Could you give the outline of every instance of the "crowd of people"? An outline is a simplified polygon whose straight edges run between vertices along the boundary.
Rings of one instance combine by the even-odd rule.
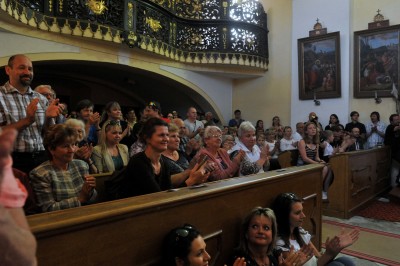
[[[293,193],[282,193],[277,196],[273,203],[272,208],[256,207],[249,212],[242,222],[240,229],[238,246],[230,253],[230,258],[225,265],[242,266],[299,266],[303,265],[310,266],[322,265],[339,266],[351,266],[355,265],[352,259],[345,257],[336,257],[342,250],[357,241],[359,237],[359,230],[342,231],[337,235],[326,240],[324,253],[319,252],[311,241],[311,236],[302,226],[305,216],[301,199]],[[173,266],[196,266],[207,265],[211,260],[211,255],[207,251],[205,242],[200,232],[193,225],[186,224],[173,229],[165,237],[163,250],[164,252],[162,265]]]
[[[12,164],[13,169],[29,175],[28,183],[33,191],[33,196],[18,182],[13,185],[14,192],[19,198],[12,207],[21,208],[21,202],[30,196],[34,204],[43,212],[76,207],[97,202],[96,180],[93,174],[104,173],[119,173],[118,185],[113,198],[124,198],[251,174],[255,174],[280,168],[278,157],[284,151],[297,151],[296,165],[323,164],[322,176],[323,180],[322,195],[326,201],[328,189],[333,179],[333,174],[327,163],[330,157],[336,153],[378,147],[384,144],[391,147],[393,160],[400,162],[400,117],[396,114],[390,115],[390,126],[381,121],[378,111],[370,114],[371,121],[365,125],[358,121],[359,115],[356,111],[350,112],[351,122],[343,126],[336,114],[332,114],[324,131],[316,113],[310,112],[308,121],[301,121],[296,124],[296,130],[282,124],[278,116],[274,117],[269,128],[263,120],[258,120],[255,126],[242,118],[240,109],[236,111],[226,127],[208,111],[201,119],[195,107],[188,107],[185,120],[175,110],[163,117],[160,102],[149,101],[138,115],[132,107],[124,113],[118,102],[113,101],[106,104],[102,114],[94,111],[94,104],[88,99],[81,100],[74,111],[68,112],[66,104],[60,102],[50,85],[41,85],[33,90],[30,85],[33,79],[33,64],[26,55],[13,55],[9,60],[5,70],[10,80],[0,87],[0,125],[3,132],[1,145],[8,145],[6,151],[1,150],[0,159],[3,183],[0,188],[0,199],[6,198],[0,204],[3,213],[9,199],[4,189],[14,175],[8,168]],[[234,265],[287,265],[281,263],[293,261],[292,265],[301,265],[313,256],[322,257],[324,262],[333,260],[337,250],[349,241],[347,234],[336,237],[326,246],[333,250],[326,258],[318,253],[307,238],[307,233],[298,228],[302,218],[298,218],[297,225],[292,220],[292,205],[301,205],[295,195],[286,194],[283,198],[292,198],[291,207],[280,207],[274,204],[273,209],[257,208],[247,217],[241,242]],[[187,230],[186,236],[179,235],[176,229],[172,236],[185,238],[191,234],[194,240],[202,236],[192,226],[184,226],[181,231]],[[186,265],[177,262],[188,262],[190,253],[183,253],[169,260],[171,265]],[[16,218],[7,214],[4,219],[15,219],[23,232],[26,227],[26,221],[20,222],[20,208]],[[286,229],[276,227],[275,213],[279,224],[290,218],[291,223],[286,221]],[[273,256],[272,250],[283,250],[282,256]],[[11,134],[12,144],[2,139]],[[203,256],[207,261],[210,257],[203,247]],[[269,235],[259,240],[257,234]],[[35,245],[27,234],[28,244]],[[199,246],[203,245],[205,241],[199,240]],[[296,216],[302,213],[300,206]],[[261,248],[258,242],[265,242]]]

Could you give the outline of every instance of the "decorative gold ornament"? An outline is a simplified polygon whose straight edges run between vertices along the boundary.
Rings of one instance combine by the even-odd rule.
[[[162,27],[160,23],[160,21],[154,19],[149,17],[146,17],[145,22],[154,32],[158,32]]]
[[[320,23],[318,17],[316,21],[317,21],[316,25],[315,23],[313,28],[314,30],[318,30],[322,29],[322,24]]]
[[[96,15],[100,15],[104,13],[106,9],[107,11],[108,9],[105,5],[105,4],[104,0],[88,0],[86,4],[92,12],[96,14]]]

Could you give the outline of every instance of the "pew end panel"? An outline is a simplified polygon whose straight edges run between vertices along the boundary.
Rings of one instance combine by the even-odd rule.
[[[318,249],[321,245],[321,165],[310,165],[300,167],[293,167],[280,172],[274,171],[256,175],[230,179],[209,183],[199,188],[183,188],[173,192],[162,192],[60,211],[40,214],[28,217],[28,221],[38,241],[38,257],[39,265],[158,265],[161,257],[163,239],[170,230],[185,223],[190,223],[198,228],[206,240],[209,252],[213,258],[211,265],[223,265],[238,242],[240,223],[252,208],[259,206],[269,207],[276,196],[284,192],[293,192],[303,198],[307,217],[303,227],[315,236],[312,240]]]
[[[352,217],[356,212],[390,187],[390,151],[387,146],[382,148],[378,148],[353,152],[348,152],[335,155],[330,160],[330,164],[334,174],[335,179],[328,193],[329,203],[323,203],[323,214],[329,216],[348,219]]]

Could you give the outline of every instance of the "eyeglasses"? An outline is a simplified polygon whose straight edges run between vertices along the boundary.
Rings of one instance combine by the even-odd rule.
[[[255,210],[255,213],[259,215],[264,214],[262,215],[267,215],[269,208],[260,208],[262,207],[258,208]]]
[[[158,107],[156,103],[152,101],[148,103],[148,106],[153,108],[154,109],[158,109]]]
[[[120,121],[118,120],[109,120],[109,123],[108,121],[106,126],[110,126],[109,125],[113,126],[117,125],[120,126]]]
[[[284,193],[283,192],[282,197],[292,200],[296,200],[296,201],[300,199],[293,193],[289,192],[290,193]]]
[[[213,134],[215,135],[211,135],[211,137],[216,138],[220,138],[221,140],[222,136],[223,135],[217,134]]]
[[[184,226],[175,230],[175,240],[178,241],[179,241],[180,238],[184,238],[188,237],[189,234],[195,230],[192,226],[188,225],[184,225]]]

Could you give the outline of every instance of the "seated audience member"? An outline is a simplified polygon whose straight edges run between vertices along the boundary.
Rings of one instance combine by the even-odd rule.
[[[273,170],[280,169],[281,167],[278,161],[278,157],[280,148],[280,142],[277,138],[277,134],[275,129],[274,128],[270,128],[266,130],[266,144],[268,148],[270,158],[269,163],[270,161],[270,165],[269,170]]]
[[[107,121],[113,121],[117,123],[121,126],[122,131],[121,138],[121,144],[125,144],[125,145],[129,142],[133,143],[131,139],[129,139],[131,132],[127,122],[123,119],[121,108],[118,102],[114,101],[110,101],[112,102],[108,102],[104,108],[101,119],[99,125],[101,129]]]
[[[229,127],[234,127],[239,128],[239,127],[243,121],[246,121],[241,118],[241,111],[239,110],[235,110],[234,113],[234,118],[230,119],[228,123]]]
[[[220,124],[220,121],[218,119],[214,118],[214,116],[212,112],[206,112],[205,115],[205,120],[203,122],[205,129],[208,126],[216,126]]]
[[[242,161],[239,174],[241,176],[260,173],[264,172],[264,167],[267,169],[269,165],[268,154],[268,147],[261,149],[256,145],[256,141],[255,128],[249,121],[244,121],[246,122],[242,122],[238,130],[238,136],[239,138],[235,145],[232,149],[231,158],[235,156],[240,150],[244,151],[246,155]]]
[[[278,116],[274,116],[272,120],[272,127],[275,131],[276,133],[276,137],[278,140],[282,138],[283,136],[283,128],[285,128],[281,125],[280,120],[280,118]]]
[[[389,118],[390,123],[387,127],[385,133],[384,144],[390,147],[391,151],[392,166],[391,167],[392,186],[400,183],[400,170],[399,172],[400,164],[400,116],[397,114],[392,114]]]
[[[189,161],[193,158],[199,149],[200,147],[197,140],[192,139],[188,140],[190,139],[186,136],[187,129],[182,119],[178,118],[172,120],[172,123],[176,125],[179,129],[179,132],[178,130],[180,140],[179,145],[179,150],[187,159]]]
[[[0,225],[0,265],[37,265],[36,256],[36,248],[37,244],[35,238],[31,232],[22,207],[28,194],[25,189],[18,180],[14,177],[12,167],[12,159],[11,154],[15,140],[17,135],[17,131],[12,129],[7,129],[0,133]]]
[[[317,128],[319,134],[320,133],[324,130],[323,129],[322,125],[319,121],[319,119],[316,113],[314,112],[310,112],[308,118],[309,120],[305,123],[310,122],[311,122],[315,124]]]
[[[76,109],[77,114],[79,119],[83,121],[85,125],[85,130],[87,138],[88,143],[90,143],[94,146],[97,145],[98,139],[101,129],[99,125],[100,121],[100,114],[97,112],[93,112],[94,106],[94,105],[90,100],[86,99],[79,102],[78,103]]]
[[[120,170],[128,164],[129,158],[128,147],[125,145],[120,143],[122,136],[122,130],[121,126],[117,121],[113,120],[107,120],[102,127],[102,131],[100,136],[100,140],[98,145],[94,147],[93,152],[91,158],[97,168],[99,173],[113,172],[116,170]]]
[[[361,150],[365,149],[364,148],[364,146],[363,141],[360,135],[360,129],[357,127],[353,127],[351,131],[351,133],[350,140],[351,140],[350,144],[346,149],[347,152]]]
[[[329,130],[333,131],[333,128],[339,125],[340,125],[344,128],[343,125],[341,125],[339,120],[337,115],[335,114],[331,114],[330,117],[328,125],[325,128],[325,130]]]
[[[332,128],[333,134],[333,142],[330,144],[334,147],[340,147],[342,145],[344,134],[344,127],[341,125],[337,125]]]
[[[332,147],[331,143],[332,143],[334,138],[333,133],[331,130],[325,130],[324,132],[323,130],[323,135],[326,140],[322,143],[324,150],[323,156],[323,160],[326,162],[329,162],[329,158],[334,155],[339,151],[339,148],[337,147]]]
[[[205,147],[201,149],[195,157],[196,161],[199,161],[204,155],[208,156],[208,161],[213,162],[214,170],[210,174],[208,181],[213,181],[225,179],[235,176],[238,171],[240,165],[245,155],[244,151],[239,151],[235,157],[231,160],[228,154],[224,149],[220,148],[222,141],[222,133],[219,127],[213,126],[209,126],[205,129],[204,140]]]
[[[264,127],[263,120],[257,120],[255,128],[256,128],[256,136],[261,133],[264,133],[264,129],[265,131]]]
[[[221,148],[225,149],[228,153],[229,155],[232,151],[232,148],[236,145],[235,138],[231,135],[223,135],[222,138]]]
[[[260,149],[264,148],[267,144],[266,143],[266,138],[264,133],[258,133],[256,136],[256,144]]]
[[[296,130],[293,134],[292,137],[294,141],[298,143],[303,137],[304,131],[304,126],[305,126],[303,122],[298,122],[296,125]]]
[[[331,184],[333,180],[332,170],[327,166],[324,161],[320,159],[319,154],[319,137],[317,131],[317,126],[312,122],[308,122],[305,126],[304,137],[299,143],[298,148],[299,152],[299,156],[297,165],[299,166],[307,164],[315,164],[322,163],[326,165],[323,167],[322,178],[323,176],[322,200],[328,200],[328,189]]]
[[[130,136],[125,139],[125,143],[124,143],[127,147],[131,147],[131,146],[134,142],[134,138],[132,133],[134,125],[137,123],[137,119],[135,111],[133,108],[128,108],[126,111],[125,116],[125,120],[129,129],[130,134],[128,135]]]
[[[189,162],[183,152],[179,150],[180,139],[179,134],[179,130],[178,126],[173,123],[168,124],[169,138],[168,144],[166,150],[162,152],[167,162],[169,162],[170,166],[170,170],[172,175],[175,174],[180,173],[184,171],[189,168]]]
[[[360,136],[362,140],[365,140],[366,138],[366,129],[364,124],[359,122],[358,120],[359,118],[359,114],[357,111],[353,111],[350,113],[351,121],[352,122],[347,123],[345,127],[345,131],[351,133],[353,128],[356,127],[360,129]]]
[[[277,233],[278,229],[274,212],[268,208],[256,207],[244,218],[240,230],[239,246],[234,250],[234,254],[230,265],[236,265],[233,263],[239,259],[244,261],[246,266],[251,266],[268,265],[272,266],[285,265],[302,265],[301,262],[306,261],[309,250],[306,250],[307,254],[303,253],[303,250],[295,254],[294,252],[286,259],[285,264],[280,256],[278,265],[278,259],[273,254],[277,237]]]
[[[162,154],[167,148],[169,139],[168,135],[168,124],[160,118],[149,118],[144,124],[140,134],[140,139],[146,146],[145,150],[131,157],[120,185],[119,197],[123,198],[152,193],[170,189],[174,186],[179,186],[181,182],[188,186],[202,183],[206,181],[209,175],[203,168],[198,169],[196,164],[186,180],[174,180],[174,176],[171,177],[170,169],[165,158]]]
[[[78,146],[75,152],[74,158],[77,159],[82,160],[88,163],[89,167],[89,172],[92,173],[98,173],[98,170],[94,163],[91,159],[92,153],[94,148],[92,143],[88,143],[85,132],[85,126],[82,120],[75,119],[69,118],[65,123],[65,125],[75,129],[77,132],[77,146]]]
[[[280,151],[293,150],[297,149],[298,141],[295,141],[292,136],[292,128],[289,126],[285,126],[283,130],[283,137],[280,141],[280,146],[279,144]]]
[[[292,193],[282,193],[274,201],[272,208],[275,212],[278,229],[278,236],[276,244],[276,249],[282,251],[283,258],[286,258],[289,254],[290,250],[298,251],[307,246],[312,249],[312,255],[305,265],[308,266],[321,265],[340,265],[351,266],[355,265],[351,258],[344,257],[336,258],[340,251],[354,243],[358,239],[359,235],[358,229],[355,229],[349,232],[341,232],[341,234],[325,241],[326,251],[322,255],[315,247],[311,241],[311,235],[302,228],[302,223],[306,217],[303,210],[302,200]]]
[[[189,224],[185,224],[170,231],[165,238],[163,248],[163,252],[164,250],[162,265],[167,266],[197,266],[208,265],[212,257],[207,253],[206,248],[206,244],[203,238],[198,230],[193,226]]]
[[[366,144],[366,148],[373,148],[379,145],[383,145],[385,134],[386,129],[386,125],[384,122],[380,121],[380,114],[375,111],[371,113],[370,117],[371,121],[366,125],[366,136],[367,140],[365,144]]]
[[[45,162],[30,172],[30,177],[33,189],[36,195],[37,201],[43,212],[65,209],[93,203],[96,199],[97,193],[95,189],[96,181],[94,177],[89,175],[89,168],[86,162],[73,159],[76,148],[77,133],[76,130],[65,125],[60,124],[51,127],[46,134],[44,140],[44,144],[50,160]]]
[[[130,156],[131,157],[136,154],[145,150],[145,143],[142,142],[139,138],[140,131],[141,131],[144,123],[149,119],[153,117],[159,118],[161,119],[162,118],[161,111],[161,107],[159,103],[155,101],[151,101],[144,107],[142,115],[140,121],[135,124],[133,129],[131,133],[132,135],[132,139],[133,143],[132,146],[128,147]]]

